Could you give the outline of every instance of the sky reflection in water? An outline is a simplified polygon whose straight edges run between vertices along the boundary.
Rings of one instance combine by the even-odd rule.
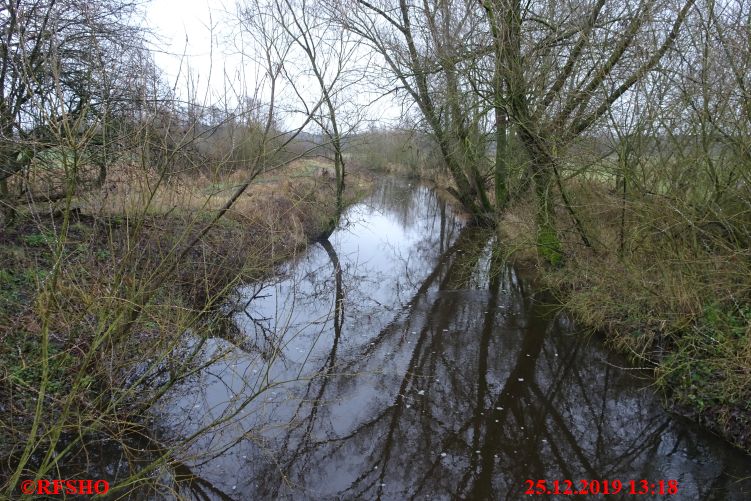
[[[464,227],[459,217],[428,188],[387,179],[367,202],[352,207],[330,244],[317,244],[285,268],[283,275],[272,281],[241,288],[242,303],[235,317],[242,334],[240,341],[211,340],[205,356],[227,349],[228,355],[172,394],[162,416],[162,427],[173,436],[187,436],[216,419],[227,418],[214,431],[195,443],[184,463],[199,478],[182,494],[219,499],[525,499],[526,479],[572,480],[576,489],[580,479],[679,480],[679,494],[670,499],[751,499],[751,460],[720,441],[663,411],[657,398],[626,370],[624,360],[602,349],[598,341],[578,336],[568,320],[545,305],[515,269],[502,265],[488,233]],[[264,383],[273,386],[257,396]]]

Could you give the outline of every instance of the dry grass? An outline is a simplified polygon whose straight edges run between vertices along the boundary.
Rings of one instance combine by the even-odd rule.
[[[299,251],[326,226],[334,209],[334,185],[326,162],[305,160],[258,177],[229,213],[185,253],[181,252],[246,177],[240,172],[221,177],[178,175],[160,184],[157,177],[131,167],[114,170],[106,186],[77,197],[65,232],[63,212],[30,204],[15,227],[7,229],[0,243],[0,464],[0,477],[17,465],[30,433],[40,387],[45,386],[45,403],[35,446],[40,451],[64,448],[67,438],[53,444],[55,434],[70,435],[84,450],[88,439],[117,442],[125,451],[129,432],[169,378],[189,372],[191,355],[182,348],[181,338],[188,329],[206,336],[227,336],[221,316],[210,314],[238,284],[271,273],[279,262]],[[52,457],[42,464],[37,454],[27,466],[30,475],[43,466],[61,468],[72,477],[98,465],[78,466],[67,472],[65,461]],[[368,189],[368,182],[356,174],[349,177],[349,203]],[[58,270],[54,284],[49,277],[53,268]]]
[[[514,258],[536,263],[542,281],[577,318],[582,325],[604,333],[610,344],[637,359],[640,365],[652,365],[659,384],[676,408],[706,424],[746,450],[751,450],[751,283],[751,251],[738,245],[693,214],[688,203],[657,196],[645,196],[622,204],[621,198],[596,181],[577,181],[567,183],[566,189],[593,244],[593,250],[584,246],[570,218],[561,206],[557,208],[560,234],[566,253],[564,264],[558,268],[548,268],[535,254],[534,204],[528,200],[519,201],[505,216],[501,226],[504,244]],[[621,214],[624,218],[623,244],[621,249]]]
[[[176,211],[186,213],[218,210],[248,178],[249,174],[241,169],[224,175],[209,176],[201,172],[182,173],[162,181],[156,172],[145,172],[133,167],[121,167],[110,173],[105,189],[91,192],[81,198],[81,203],[88,213],[108,215],[136,214],[145,209],[152,214],[169,214]],[[322,176],[320,172],[328,172],[331,167],[321,160],[309,159],[297,161],[283,168],[260,174],[253,182],[252,187],[236,202],[231,211],[235,214],[248,215],[257,212],[262,201],[287,192],[292,182],[316,185],[323,190],[330,187],[329,176]]]

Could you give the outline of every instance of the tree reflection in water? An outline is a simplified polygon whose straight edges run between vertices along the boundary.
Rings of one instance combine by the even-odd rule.
[[[581,480],[679,480],[679,499],[748,499],[751,494],[751,463],[748,458],[663,411],[657,398],[623,367],[627,363],[602,349],[598,341],[577,335],[569,320],[548,307],[538,293],[528,290],[518,270],[504,264],[491,234],[465,226],[432,190],[387,180],[368,202],[349,211],[350,225],[288,267],[277,282],[244,290],[247,299],[254,296],[237,320],[250,347],[238,348],[173,395],[161,419],[172,437],[187,436],[219,417],[233,416],[193,442],[183,461],[193,474],[231,497],[261,499],[515,499],[524,498],[525,480]],[[247,398],[266,383],[273,387],[256,398]]]

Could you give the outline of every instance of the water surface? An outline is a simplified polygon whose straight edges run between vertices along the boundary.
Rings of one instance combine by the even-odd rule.
[[[665,499],[660,495],[628,496],[628,480],[678,480],[679,492],[670,499],[751,499],[751,459],[711,435],[664,411],[645,378],[590,337],[581,335],[564,315],[545,304],[550,301],[529,286],[523,272],[503,263],[492,235],[469,227],[429,188],[394,179],[383,181],[371,198],[351,208],[329,242],[314,245],[284,268],[276,279],[242,287],[233,315],[240,332],[232,341],[212,338],[202,356],[220,358],[172,394],[160,416],[162,432],[173,438],[188,437],[209,426],[181,461],[195,478],[181,494],[200,499],[525,499],[526,480],[572,480],[576,490],[581,479],[622,480],[623,493],[610,499]]]

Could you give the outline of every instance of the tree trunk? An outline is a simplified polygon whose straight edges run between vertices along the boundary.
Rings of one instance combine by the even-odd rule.
[[[539,254],[550,264],[555,266],[561,263],[563,257],[560,240],[558,238],[555,226],[555,218],[553,202],[550,189],[551,185],[551,175],[552,165],[544,165],[537,166],[534,178],[535,190],[537,198],[537,235],[536,242]]]
[[[107,174],[107,170],[106,161],[102,160],[100,164],[99,165],[99,171],[98,176],[96,182],[96,186],[98,187],[102,187],[106,181]]]
[[[11,226],[15,221],[15,217],[16,213],[12,202],[8,187],[7,179],[3,177],[0,181],[0,203],[2,206],[2,212],[5,226]]]
[[[507,183],[508,167],[508,147],[507,124],[507,117],[505,111],[496,103],[495,113],[496,125],[496,137],[495,168],[494,173],[495,189],[496,209],[499,219],[506,206],[508,199],[508,188]]]

